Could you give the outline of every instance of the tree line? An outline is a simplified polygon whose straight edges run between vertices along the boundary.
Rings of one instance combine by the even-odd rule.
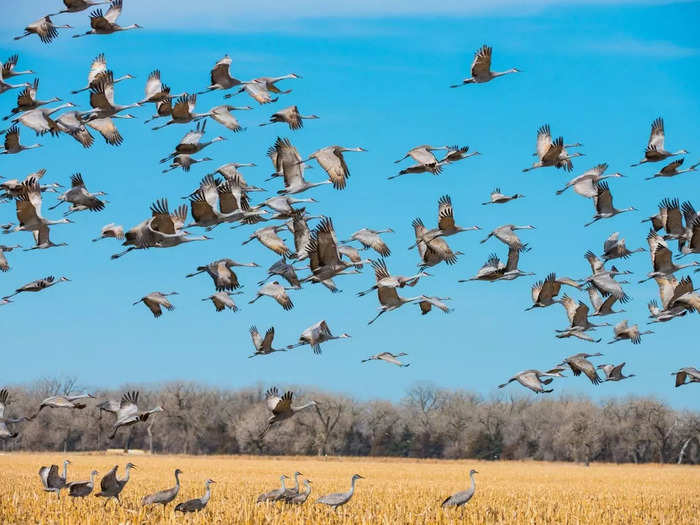
[[[423,383],[412,386],[398,403],[384,400],[359,401],[344,394],[294,387],[296,401],[316,400],[318,405],[273,428],[264,438],[259,437],[269,415],[264,405],[264,387],[225,389],[181,381],[155,385],[125,385],[123,389],[92,392],[98,399],[83,410],[44,409],[35,420],[14,426],[20,436],[1,443],[5,451],[82,451],[124,447],[144,449],[155,453],[380,456],[424,458],[529,459],[554,461],[640,463],[651,462],[700,464],[700,412],[675,410],[656,398],[636,396],[597,403],[584,396],[505,396],[489,398],[464,390],[450,390]],[[166,409],[146,422],[120,431],[114,440],[107,439],[115,416],[94,408],[98,401],[120,398],[123,391],[140,389],[140,409],[160,405]],[[74,378],[51,378],[9,388],[11,399],[6,416],[33,414],[44,397],[81,390]]]

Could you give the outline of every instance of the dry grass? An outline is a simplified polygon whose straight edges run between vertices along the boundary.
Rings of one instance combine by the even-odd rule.
[[[579,465],[530,462],[423,461],[361,458],[340,459],[224,457],[140,456],[70,454],[69,480],[84,480],[94,467],[102,474],[118,463],[121,471],[128,460],[132,460],[138,467],[124,490],[121,507],[111,502],[103,509],[103,500],[93,497],[75,501],[63,494],[60,499],[43,492],[37,472],[41,465],[63,462],[62,454],[0,454],[0,524],[33,523],[88,524],[123,523],[327,524],[334,523],[392,524],[503,523],[633,524],[638,523],[700,523],[700,468],[687,466],[631,465],[593,465],[587,468]],[[173,485],[173,471],[177,466],[183,470],[182,489],[176,503],[203,494],[203,481],[208,477],[216,480],[211,501],[204,511],[196,515],[173,515],[173,503],[163,512],[161,508],[144,509],[139,506],[142,495]],[[313,481],[313,494],[304,507],[290,507],[283,504],[255,504],[257,494],[276,487],[281,473],[291,474],[298,469]],[[348,490],[351,475],[357,472],[368,478],[359,481],[355,496],[350,503],[336,512],[313,502],[319,494]],[[466,488],[468,468],[478,469],[476,495],[465,508],[444,510],[438,505],[447,495]]]

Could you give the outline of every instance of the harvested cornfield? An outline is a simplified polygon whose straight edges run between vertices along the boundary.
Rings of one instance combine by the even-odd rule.
[[[447,524],[459,519],[460,523],[606,523],[700,523],[700,468],[690,466],[593,464],[589,467],[561,463],[404,460],[400,459],[207,456],[137,456],[93,454],[69,454],[68,481],[86,480],[94,468],[103,474],[118,463],[120,476],[128,460],[137,465],[122,493],[122,505],[92,496],[81,499],[70,498],[64,490],[59,499],[53,494],[43,492],[38,472],[41,465],[62,464],[65,455],[18,453],[0,455],[0,523],[74,523],[87,524],[120,523],[330,524],[337,523],[392,524],[404,523]],[[292,475],[297,470],[312,481],[313,492],[304,506],[291,506],[284,503],[256,504],[256,496],[279,486],[280,474]],[[181,491],[175,501],[166,507],[143,508],[140,504],[143,495],[174,486],[173,472],[177,467],[183,471]],[[350,502],[336,511],[315,503],[316,498],[326,493],[347,491],[354,473],[363,475]],[[468,488],[468,471],[471,467],[477,470],[475,495],[464,508],[442,510],[440,503],[450,494]],[[214,479],[211,499],[203,511],[185,516],[174,512],[175,503],[202,496],[206,478]]]

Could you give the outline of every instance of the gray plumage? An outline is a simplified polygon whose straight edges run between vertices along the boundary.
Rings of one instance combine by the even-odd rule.
[[[470,488],[465,491],[459,492],[447,498],[442,502],[441,507],[459,507],[465,504],[470,501],[473,496],[475,492],[475,487],[474,474],[479,472],[473,469],[469,473],[471,484]]]
[[[112,498],[116,499],[118,503],[121,503],[119,497],[130,477],[130,470],[137,467],[130,462],[125,465],[125,478],[118,478],[117,473],[118,465],[116,465],[101,479],[100,484],[101,491],[95,495],[98,497],[102,497],[106,498],[105,505]]]
[[[205,483],[206,490],[204,496],[200,498],[193,499],[180,503],[175,507],[175,511],[186,513],[191,512],[196,512],[200,511],[205,508],[210,498],[211,493],[210,488],[211,483],[212,484],[216,482],[208,478]]]
[[[288,490],[285,485],[285,479],[290,479],[285,475],[280,476],[281,487],[259,495],[256,502],[276,501],[280,499],[284,493]]]
[[[349,502],[353,495],[355,488],[355,484],[358,479],[365,479],[360,474],[354,474],[351,480],[351,487],[348,492],[331,494],[320,497],[316,502],[327,505],[335,509]]]
[[[69,496],[74,497],[85,497],[91,494],[93,490],[94,486],[94,478],[99,473],[95,470],[93,470],[90,475],[90,480],[86,481],[74,482],[69,483],[65,486],[67,487]]]
[[[146,496],[142,500],[142,506],[157,504],[162,504],[164,508],[169,503],[175,499],[179,492],[180,484],[179,475],[183,472],[179,469],[175,469],[174,474],[176,483],[174,487],[156,492]]]
[[[58,498],[60,495],[60,490],[67,486],[66,480],[67,478],[67,466],[71,462],[68,460],[64,460],[63,467],[63,471],[62,475],[59,475],[58,466],[54,464],[50,466],[43,466],[40,468],[38,473],[40,477],[45,492],[55,492]]]

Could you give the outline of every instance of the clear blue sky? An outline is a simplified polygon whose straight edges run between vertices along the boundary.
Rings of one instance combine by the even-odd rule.
[[[210,67],[227,52],[233,58],[232,73],[242,79],[295,72],[304,78],[284,84],[295,91],[262,108],[242,94],[233,103],[254,105],[255,110],[238,114],[247,131],[235,135],[212,121],[208,126],[209,138],[221,133],[229,139],[204,151],[216,161],[162,176],[159,162],[191,126],[178,125],[155,133],[143,124],[153,106],[132,111],[140,120],[118,121],[125,143],[119,148],[108,147],[97,134],[94,148],[86,150],[67,136],[39,138],[45,147],[0,159],[0,174],[11,179],[47,167],[46,181],[67,184],[71,173],[81,171],[91,191],[108,191],[110,203],[103,212],[74,214],[77,224],[52,229],[54,242],[69,241],[70,247],[8,254],[13,270],[0,276],[1,293],[44,275],[67,275],[73,280],[40,294],[18,296],[15,304],[0,308],[4,347],[0,383],[13,384],[55,374],[77,375],[83,384],[115,386],[125,383],[185,379],[232,387],[256,384],[307,384],[347,392],[362,398],[399,398],[416,380],[493,395],[496,385],[522,369],[547,367],[580,350],[607,354],[595,363],[627,361],[633,380],[595,387],[580,377],[554,382],[556,393],[584,392],[596,397],[655,394],[677,407],[700,408],[700,397],[692,386],[674,390],[669,373],[682,366],[700,365],[693,340],[698,314],[661,325],[637,347],[625,342],[611,345],[554,339],[553,329],[567,326],[561,306],[529,312],[531,277],[512,282],[456,284],[458,279],[473,275],[493,250],[505,259],[506,247],[494,240],[479,245],[483,231],[450,238],[452,248],[466,252],[455,266],[433,268],[435,276],[406,291],[453,297],[454,313],[420,316],[417,306],[408,305],[367,326],[378,305],[375,295],[357,299],[354,293],[373,284],[373,272],[336,279],[344,294],[333,295],[318,285],[291,294],[296,308],[286,313],[269,298],[247,305],[266,269],[278,257],[255,243],[241,246],[249,231],[218,228],[211,242],[130,254],[117,262],[108,258],[120,248],[115,241],[89,242],[108,221],[130,227],[146,218],[151,201],[166,196],[173,206],[194,189],[204,174],[229,161],[258,163],[245,172],[248,181],[276,191],[279,183],[262,183],[272,170],[265,153],[278,135],[290,138],[303,155],[328,144],[361,145],[370,152],[347,155],[352,177],[345,192],[325,186],[308,193],[321,201],[308,211],[331,215],[340,239],[362,227],[396,229],[385,237],[393,252],[386,262],[393,273],[407,275],[417,268],[410,221],[417,216],[434,226],[438,196],[451,194],[458,223],[492,229],[504,223],[535,224],[538,230],[521,234],[533,249],[520,260],[523,270],[580,277],[590,273],[583,254],[588,248],[600,253],[605,237],[619,230],[632,248],[645,245],[647,226],[640,223],[664,196],[691,200],[699,208],[698,173],[644,183],[657,166],[629,168],[642,155],[654,117],[665,118],[668,149],[689,149],[688,164],[700,160],[698,141],[700,46],[696,25],[700,12],[699,3],[539,2],[521,13],[514,2],[498,2],[493,11],[484,3],[447,2],[440,13],[416,1],[379,8],[363,1],[351,15],[333,1],[321,12],[305,1],[299,9],[237,12],[225,2],[214,2],[188,26],[185,2],[125,2],[122,24],[141,23],[145,30],[73,40],[65,29],[51,46],[35,38],[13,41],[23,26],[61,3],[41,0],[5,10],[0,26],[0,60],[19,52],[20,66],[39,72],[41,98],[59,96],[87,108],[88,94],[71,96],[69,90],[84,86],[90,60],[102,51],[118,77],[129,72],[138,78],[117,85],[116,100],[125,104],[141,99],[147,74],[157,67],[174,92],[205,89]],[[575,175],[602,161],[629,177],[611,182],[615,205],[642,210],[582,228],[594,213],[592,203],[572,193],[553,195],[571,176],[551,169],[520,173],[532,160],[536,128],[546,122],[567,140],[584,142],[586,157],[575,160]],[[242,311],[219,313],[200,299],[213,293],[209,277],[184,278],[194,267],[220,257],[257,261],[265,268],[239,270],[246,296],[236,296]],[[414,145],[468,144],[484,155],[448,167],[441,176],[417,175],[386,181],[397,170],[393,162]],[[322,357],[307,348],[252,360],[248,326],[277,327],[276,345],[292,344],[304,328],[325,318],[334,332],[350,332],[352,339],[326,343]],[[517,66],[525,73],[455,90],[447,87],[465,77],[475,49],[485,43],[492,45],[495,71]],[[258,127],[276,109],[292,104],[322,117],[294,133],[282,125]],[[629,285],[628,320],[646,325],[648,300],[658,296],[655,282]],[[152,290],[177,290],[176,309],[155,320],[143,305],[130,304]],[[382,350],[407,352],[412,366],[404,369],[359,360]],[[480,206],[495,186],[528,196],[505,206]],[[649,254],[639,254],[618,266],[634,271],[633,283],[650,270]],[[222,92],[198,97],[199,112],[222,102]],[[54,18],[86,31],[87,13]],[[30,233],[1,237],[1,243],[31,245]],[[15,93],[0,95],[3,116],[15,103]],[[0,206],[0,223],[15,219],[13,205]],[[23,143],[35,143],[32,131],[22,129]],[[307,177],[320,181],[325,174],[316,166]],[[604,327],[595,334],[609,340],[612,330]],[[529,395],[512,384],[508,389]]]

